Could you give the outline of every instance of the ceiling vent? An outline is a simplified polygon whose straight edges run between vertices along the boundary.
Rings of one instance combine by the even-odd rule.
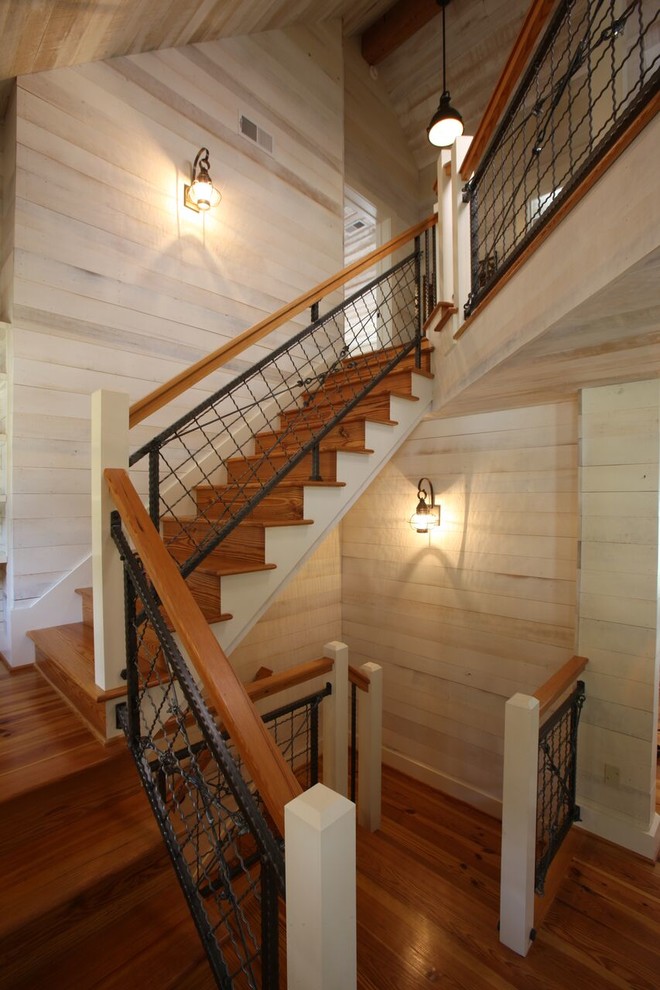
[[[273,154],[273,136],[244,115],[240,115],[239,120],[239,129],[241,134],[256,144],[270,154]]]
[[[352,229],[357,230],[364,228],[366,226],[365,222],[361,220],[356,220],[352,225]]]

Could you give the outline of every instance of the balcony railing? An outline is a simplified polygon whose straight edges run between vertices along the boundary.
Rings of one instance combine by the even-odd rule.
[[[480,163],[466,186],[463,197],[470,202],[471,255],[472,259],[471,290],[464,308],[467,317],[594,170],[650,103],[658,89],[660,74],[660,8],[654,0],[561,0]]]

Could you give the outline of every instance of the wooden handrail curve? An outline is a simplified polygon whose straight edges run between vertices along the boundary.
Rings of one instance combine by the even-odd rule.
[[[533,697],[539,700],[540,706],[539,714],[541,718],[548,710],[573,684],[588,664],[588,659],[580,656],[574,656],[533,693]]]
[[[125,470],[121,469],[107,469],[104,473],[114,503],[121,515],[122,523],[143,563],[170,619],[203,683],[212,706],[233,740],[280,834],[284,836],[284,806],[301,793],[301,787],[255,708],[245,687],[238,678],[156,530]]]
[[[552,10],[556,4],[556,0],[533,0],[519,34],[468,150],[459,170],[462,179],[467,181],[475,170],[492,138],[504,110],[508,103],[536,45],[537,40]]]
[[[348,266],[264,319],[168,381],[132,405],[129,412],[129,426],[132,428],[216,370],[312,305],[385,257],[399,249],[437,224],[437,214],[433,214],[394,238],[384,245]]]

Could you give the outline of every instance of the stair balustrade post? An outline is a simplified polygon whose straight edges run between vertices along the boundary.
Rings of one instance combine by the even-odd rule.
[[[332,685],[332,693],[324,700],[322,713],[323,725],[323,781],[325,785],[343,796],[347,796],[348,786],[349,712],[348,647],[341,642],[333,641],[324,646],[324,656],[334,661],[334,667],[330,678]]]
[[[321,784],[317,784],[285,805],[287,984],[289,990],[354,990],[357,984],[356,939],[356,843],[355,804]]]
[[[460,175],[459,170],[472,141],[472,136],[462,136],[457,138],[451,150],[451,198],[453,214],[453,224],[454,304],[458,309],[459,324],[463,322],[464,309],[472,286],[472,254],[470,216],[470,204],[463,201],[463,189],[464,183]]]
[[[91,458],[93,611],[95,678],[96,684],[105,691],[122,685],[122,671],[126,668],[124,609],[124,583],[123,566],[110,532],[111,511],[114,507],[103,473],[106,467],[128,468],[129,446],[129,398],[126,394],[100,390],[92,394],[91,416],[92,424]]]
[[[540,709],[538,698],[517,693],[507,701],[505,712],[504,764],[502,819],[502,845],[500,899],[500,941],[522,956],[526,955],[533,939],[538,767],[538,752]]]
[[[381,666],[368,661],[359,668],[370,679],[369,692],[358,691],[358,821],[360,825],[373,832],[380,827],[381,817],[382,763],[382,723],[383,671]]]

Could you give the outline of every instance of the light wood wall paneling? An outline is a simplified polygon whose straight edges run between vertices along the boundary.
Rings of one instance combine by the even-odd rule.
[[[660,384],[656,380],[584,390],[582,395],[580,493],[582,506],[579,651],[586,650],[590,660],[585,676],[589,703],[584,708],[581,744],[580,800],[589,807],[597,826],[612,817],[643,833],[650,827],[655,810],[655,775],[658,704],[659,629],[657,592],[659,567],[658,496],[660,489]]]
[[[276,672],[294,665],[323,655],[323,646],[328,642],[341,639],[341,569],[339,532],[336,528],[303,565],[232,654],[232,663],[243,681],[251,681],[261,666],[266,666]],[[274,707],[273,699],[268,699],[270,707]]]
[[[76,519],[65,498],[89,491],[88,395],[99,387],[127,392],[134,400],[341,267],[343,230],[343,82],[341,22],[325,23],[90,64],[20,78],[18,89],[16,216],[14,488],[29,498],[18,515],[13,552],[16,595],[29,602],[44,592],[44,575],[57,575],[55,543],[63,545],[61,575],[85,556],[85,516]],[[306,322],[303,317],[218,374],[135,430],[131,440],[136,447]],[[219,208],[205,218],[182,208],[182,192],[199,146],[209,146],[212,176],[224,195]],[[244,113],[274,136],[272,156],[238,133],[239,113]],[[136,483],[143,492],[146,475],[136,472]]]
[[[345,77],[345,171],[347,184],[378,207],[378,220],[392,219],[392,236],[414,223],[423,215],[423,203],[429,199],[419,201],[418,170],[382,85],[370,76],[368,67],[361,57],[358,39],[346,39],[344,46]]]
[[[531,692],[575,652],[577,544],[577,404],[572,399],[558,404],[447,419],[427,417],[342,523],[342,602],[343,634],[357,663],[370,659],[384,666],[386,757],[418,776],[482,801],[485,794],[495,803],[500,797],[504,701],[516,691]],[[407,522],[416,505],[417,480],[430,477],[442,512],[441,527],[427,536],[415,534]]]

